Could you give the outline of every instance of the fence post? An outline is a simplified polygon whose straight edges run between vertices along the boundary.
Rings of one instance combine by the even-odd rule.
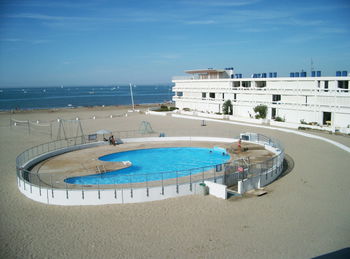
[[[178,173],[176,170],[176,192],[179,193],[179,189],[178,180]]]
[[[65,181],[66,193],[66,199],[69,199],[68,189],[67,184]]]
[[[20,188],[21,186],[21,178],[23,178],[23,173],[22,169],[17,169],[20,171],[18,173],[20,177],[16,177],[18,178],[18,184]]]
[[[131,198],[133,198],[133,194],[132,181],[132,175],[130,175],[130,192]]]
[[[190,190],[192,193],[192,174],[190,169],[190,176],[189,174],[190,178]]]
[[[82,184],[82,198],[84,201],[85,196],[84,198],[84,189]]]
[[[216,169],[217,169],[215,165],[214,172],[214,183],[216,183]]]
[[[202,168],[202,183],[204,183],[204,168]]]
[[[50,175],[51,191],[52,197],[53,198],[54,198],[54,194],[52,180],[52,175]]]
[[[114,198],[117,199],[117,195],[116,186],[115,180],[114,182]]]
[[[163,171],[162,174],[162,190],[161,194],[164,195],[164,178],[163,180],[164,176],[163,178]]]
[[[148,174],[146,174],[146,196],[149,197],[149,192],[148,179]]]

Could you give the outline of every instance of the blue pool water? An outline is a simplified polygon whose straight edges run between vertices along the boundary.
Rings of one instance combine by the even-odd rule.
[[[134,183],[167,179],[186,176],[208,170],[216,165],[227,162],[230,158],[222,149],[214,148],[215,149],[192,147],[175,147],[171,148],[161,148],[134,150],[106,155],[99,158],[102,161],[118,162],[125,161],[130,161],[133,166],[119,170],[102,174],[77,177],[67,178],[65,182],[73,184],[93,185],[98,184],[113,184]]]

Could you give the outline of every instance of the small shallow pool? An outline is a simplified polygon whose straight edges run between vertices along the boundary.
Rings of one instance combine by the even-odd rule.
[[[144,149],[128,151],[110,154],[99,158],[102,161],[119,162],[126,161],[130,161],[132,165],[128,168],[101,174],[77,177],[65,178],[65,182],[73,184],[91,185],[102,184],[115,184],[136,183],[150,181],[155,181],[187,176],[193,174],[208,170],[216,165],[225,163],[229,161],[230,157],[223,149],[217,148],[179,147],[173,147],[169,148],[162,148]]]

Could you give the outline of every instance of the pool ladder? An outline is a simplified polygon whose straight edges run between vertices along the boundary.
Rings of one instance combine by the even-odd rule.
[[[96,173],[98,174],[102,174],[107,172],[104,166],[105,165],[100,165],[102,166],[96,166]]]

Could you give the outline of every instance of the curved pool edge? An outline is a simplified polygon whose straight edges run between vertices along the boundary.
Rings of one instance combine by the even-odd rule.
[[[232,158],[225,148],[215,147],[208,147],[186,146],[176,147],[169,146],[165,147],[153,147],[128,150],[124,150],[106,154],[97,158],[105,164],[110,163],[123,163],[123,159],[130,159],[128,166],[124,166],[116,169],[94,174],[69,177],[63,180],[65,183],[79,185],[105,185],[136,184],[143,183],[147,181],[152,183],[156,181],[174,179],[178,177],[184,177],[200,173],[204,170],[211,170],[216,166],[228,163]]]

